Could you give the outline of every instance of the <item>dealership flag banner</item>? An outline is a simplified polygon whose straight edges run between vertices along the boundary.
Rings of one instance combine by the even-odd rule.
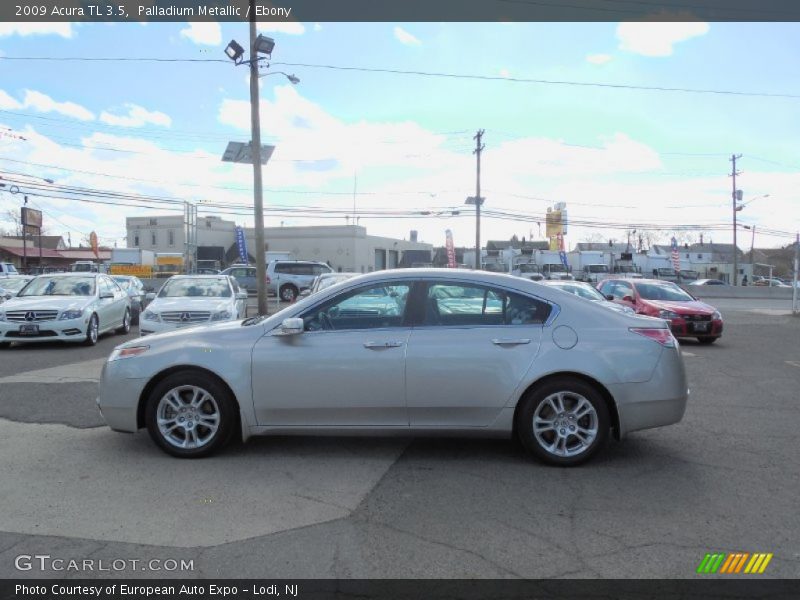
[[[680,259],[678,247],[676,238],[673,236],[671,239],[671,256],[673,267],[676,272],[680,271]]]
[[[91,248],[96,257],[99,258],[98,247],[98,236],[93,230],[90,234],[90,242]]]
[[[448,268],[456,268],[456,259],[453,239],[452,232],[449,228],[446,231],[446,248],[448,264]]]
[[[238,250],[240,259],[242,263],[248,264],[248,256],[246,240],[244,233],[244,231],[242,227],[237,226],[235,229],[235,233]]]

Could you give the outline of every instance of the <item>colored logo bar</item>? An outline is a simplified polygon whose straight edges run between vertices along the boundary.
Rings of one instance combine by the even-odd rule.
[[[750,553],[738,552],[736,553],[707,553],[699,565],[696,572],[699,574],[759,574],[764,573],[769,563],[773,557],[773,553]]]

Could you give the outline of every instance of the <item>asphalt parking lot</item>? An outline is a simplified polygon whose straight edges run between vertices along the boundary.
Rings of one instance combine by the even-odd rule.
[[[177,575],[130,566],[121,571],[83,572],[14,568],[17,556],[44,554],[67,560],[192,560],[194,569],[181,576],[320,578],[557,577],[690,578],[707,552],[771,552],[774,557],[763,577],[800,577],[800,476],[797,437],[800,422],[800,319],[786,315],[785,302],[725,300],[717,302],[726,319],[725,335],[715,346],[682,343],[692,392],[686,416],[677,426],[635,433],[579,469],[558,469],[536,463],[512,442],[465,439],[260,438],[203,461],[179,461],[160,453],[145,434],[123,435],[106,429],[95,407],[96,383],[104,358],[125,336],[104,336],[94,349],[50,344],[0,349],[0,578]]]

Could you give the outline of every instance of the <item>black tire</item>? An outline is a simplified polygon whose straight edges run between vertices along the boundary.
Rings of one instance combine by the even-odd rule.
[[[298,289],[293,285],[285,285],[280,288],[280,299],[284,301],[289,303],[294,302],[297,297],[299,293]]]
[[[116,334],[125,335],[129,333],[131,329],[131,317],[130,310],[126,309],[123,319],[123,323],[121,327],[116,330]]]
[[[576,466],[585,462],[594,456],[607,442],[611,423],[606,402],[599,392],[591,385],[579,379],[568,377],[560,377],[549,380],[529,392],[521,401],[520,409],[517,414],[516,430],[522,444],[539,459],[549,464],[563,467]],[[536,414],[539,418],[553,416],[552,420],[546,419],[542,422],[552,422],[552,428],[541,428],[538,438],[534,433],[533,421]],[[581,430],[597,429],[595,434],[589,437],[588,444],[579,437]],[[566,410],[559,414],[549,400],[559,393],[563,393],[562,397],[552,400],[555,405],[562,404]],[[586,400],[593,410],[580,416],[574,415],[573,411],[579,414],[587,407],[580,400]],[[559,449],[560,437],[563,441],[563,450]],[[551,445],[549,450],[544,444]]]
[[[0,349],[6,349],[10,347],[10,343],[8,342],[0,342]]]
[[[92,314],[88,323],[87,328],[86,338],[84,342],[85,346],[92,346],[96,345],[99,337],[99,320],[96,314]]]
[[[705,345],[709,345],[714,343],[720,338],[718,337],[706,337],[702,338],[697,338],[699,343]]]
[[[135,311],[132,315],[131,320],[131,325],[139,325],[139,321],[141,312],[141,308],[139,311]]]
[[[188,369],[169,375],[156,385],[146,400],[145,420],[148,431],[154,442],[166,453],[179,458],[200,458],[209,456],[217,452],[229,442],[232,437],[238,422],[236,411],[238,405],[230,392],[218,379],[204,372]],[[215,403],[219,418],[217,430],[200,447],[190,448],[182,448],[167,440],[160,430],[158,424],[158,411],[160,402],[170,391],[178,389],[184,386],[193,386],[201,389],[210,395]],[[189,439],[188,431],[184,430],[184,438]]]

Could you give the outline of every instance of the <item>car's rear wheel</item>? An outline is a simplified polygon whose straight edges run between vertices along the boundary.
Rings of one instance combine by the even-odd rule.
[[[121,327],[116,330],[116,333],[121,334],[128,334],[131,329],[131,317],[130,310],[126,309]]]
[[[99,322],[98,318],[96,314],[92,314],[92,315],[87,326],[86,338],[84,343],[88,346],[93,346],[97,343],[99,335]]]
[[[584,381],[568,377],[549,380],[527,394],[517,416],[517,432],[524,446],[540,459],[550,464],[560,466],[575,466],[588,460],[607,442],[610,425],[610,418],[605,401],[596,389]]]
[[[714,343],[720,338],[716,337],[704,337],[702,338],[697,338],[700,344],[709,345]]]
[[[288,302],[292,302],[296,299],[298,294],[298,290],[295,286],[291,285],[286,285],[280,288],[280,297],[282,301]]]
[[[198,458],[211,455],[224,446],[232,436],[236,421],[236,403],[228,389],[213,376],[199,371],[185,370],[169,375],[155,387],[148,398],[145,413],[146,424],[151,437],[162,450],[174,456],[184,458]]]

